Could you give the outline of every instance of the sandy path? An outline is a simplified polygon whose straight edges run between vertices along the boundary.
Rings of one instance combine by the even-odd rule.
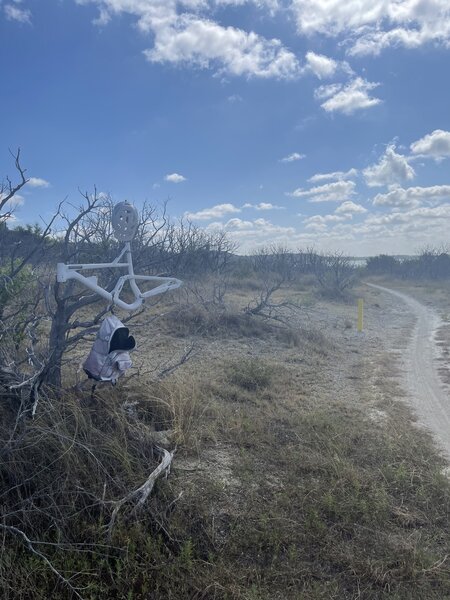
[[[450,459],[450,400],[439,377],[436,361],[439,354],[435,338],[438,327],[442,324],[437,314],[432,310],[406,294],[373,284],[366,284],[381,291],[396,297],[406,304],[410,312],[414,314],[416,321],[409,344],[403,354],[404,366],[409,395],[413,406],[420,422],[425,425],[436,434],[437,439],[446,454]]]

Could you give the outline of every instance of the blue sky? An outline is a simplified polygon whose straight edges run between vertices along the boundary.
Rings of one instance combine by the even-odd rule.
[[[128,199],[138,206],[145,200],[158,204],[170,198],[169,213],[174,217],[186,216],[211,231],[225,229],[245,253],[269,243],[329,250],[340,249],[351,254],[412,253],[427,244],[447,244],[450,219],[450,88],[449,84],[450,6],[447,0],[63,0],[0,0],[0,71],[3,77],[0,98],[0,175],[15,174],[8,149],[20,147],[30,183],[22,190],[15,214],[18,223],[46,220],[62,198],[78,202],[78,189],[108,192],[117,201]]]

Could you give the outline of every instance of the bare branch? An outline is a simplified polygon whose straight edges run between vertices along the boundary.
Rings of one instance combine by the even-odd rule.
[[[60,573],[53,565],[48,558],[34,547],[35,544],[40,542],[32,541],[23,531],[13,526],[10,526],[0,523],[0,528],[20,538],[26,547],[31,553],[40,558],[63,584],[80,600],[84,600],[75,587],[71,584],[69,580]]]
[[[20,161],[20,147],[15,154],[10,149],[10,153],[14,159],[16,169],[19,173],[20,179],[19,184],[13,185],[11,181],[7,176],[6,183],[0,183],[0,212],[7,203],[11,201],[20,190],[29,180],[25,177],[26,169],[22,168]],[[8,219],[12,215],[12,210],[7,210],[5,214],[0,214],[0,221]]]

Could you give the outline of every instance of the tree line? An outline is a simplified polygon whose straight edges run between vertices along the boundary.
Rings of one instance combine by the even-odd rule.
[[[421,250],[417,256],[399,258],[394,256],[382,254],[367,259],[366,264],[366,272],[371,275],[386,275],[406,279],[422,280],[420,279],[443,280],[450,278],[450,254],[447,246],[437,247],[427,246]]]

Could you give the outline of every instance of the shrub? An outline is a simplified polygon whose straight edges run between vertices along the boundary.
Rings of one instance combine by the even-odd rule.
[[[274,372],[274,368],[263,361],[255,358],[245,358],[228,365],[228,378],[231,383],[249,391],[257,391],[268,387],[272,381]]]

